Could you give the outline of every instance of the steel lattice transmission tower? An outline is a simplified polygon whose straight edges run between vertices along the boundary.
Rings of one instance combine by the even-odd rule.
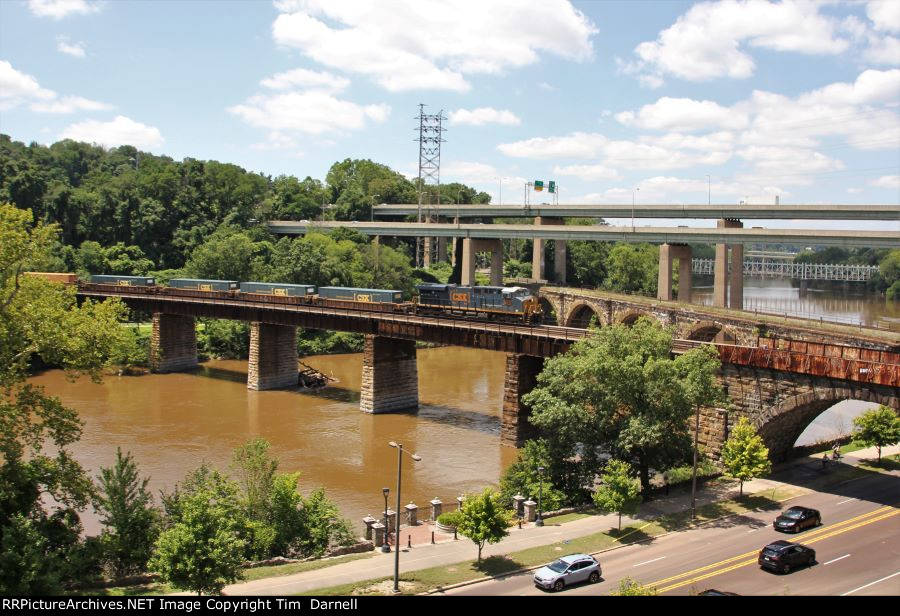
[[[440,206],[440,157],[441,143],[446,141],[441,134],[446,130],[442,126],[442,121],[447,119],[443,114],[442,110],[435,114],[424,114],[425,104],[420,104],[418,134],[419,150],[419,169],[417,186],[418,204],[417,221],[422,223],[422,210],[424,189],[426,185],[438,187],[436,205]],[[417,238],[416,260],[417,266],[428,265],[431,260],[431,242],[426,240],[425,250],[420,250],[423,238]],[[431,222],[430,201],[429,198],[426,222]]]

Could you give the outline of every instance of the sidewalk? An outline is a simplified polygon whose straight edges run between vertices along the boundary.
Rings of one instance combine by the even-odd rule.
[[[374,557],[345,563],[307,572],[231,585],[224,589],[225,595],[287,595],[375,578],[393,575],[395,554],[377,552]],[[554,524],[553,518],[546,518],[544,527],[539,528],[531,524],[511,528],[509,536],[499,543],[485,546],[482,557],[500,555],[597,533],[618,526],[617,514],[590,516],[562,524]],[[475,545],[463,536],[456,541],[446,535],[436,533],[434,546],[430,543],[432,526],[423,524],[413,530],[412,548],[407,548],[407,529],[401,529],[400,572],[404,572],[451,564],[474,559],[477,553]],[[823,468],[820,454],[800,458],[778,465],[769,477],[745,482],[743,493],[752,494],[788,485],[805,486],[844,465],[856,466],[862,459],[874,459],[877,454],[875,447],[844,454],[838,463],[830,462]],[[690,507],[691,491],[674,490],[670,496],[659,497],[643,505],[635,518],[623,518],[623,524],[683,511]],[[718,485],[698,489],[697,506],[738,496],[738,484]],[[900,446],[882,448],[882,458],[900,453]]]

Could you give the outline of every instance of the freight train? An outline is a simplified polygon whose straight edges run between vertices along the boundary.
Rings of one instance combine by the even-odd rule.
[[[341,307],[386,312],[440,316],[451,316],[459,318],[530,324],[540,324],[542,316],[542,310],[538,300],[524,287],[474,286],[430,283],[417,285],[417,295],[410,301],[404,301],[402,292],[397,290],[338,287],[317,287],[313,285],[178,278],[170,280],[167,286],[159,286],[152,277],[95,275],[90,278],[90,285],[129,287],[135,292],[156,293],[163,291],[175,295],[220,297],[265,296],[268,303]]]

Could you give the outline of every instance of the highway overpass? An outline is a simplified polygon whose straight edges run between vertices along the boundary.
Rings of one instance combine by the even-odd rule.
[[[792,244],[802,246],[838,246],[843,247],[900,248],[900,232],[895,228],[876,231],[804,229],[629,227],[601,225],[586,226],[576,225],[489,224],[454,224],[381,222],[313,221],[270,221],[267,226],[270,232],[286,235],[302,235],[315,230],[327,231],[339,227],[348,227],[370,236],[417,237],[452,237],[474,239],[534,239],[570,241],[641,242],[660,244]]]
[[[817,204],[795,205],[730,205],[686,204],[680,205],[658,204],[562,205],[478,205],[433,204],[420,206],[422,210],[452,218],[458,214],[462,218],[485,217],[547,217],[632,218],[632,212],[635,218],[717,219],[812,220],[872,220],[900,222],[900,205],[867,204],[861,205],[825,205]],[[374,215],[379,217],[416,215],[419,209],[418,204],[381,204],[374,207]]]

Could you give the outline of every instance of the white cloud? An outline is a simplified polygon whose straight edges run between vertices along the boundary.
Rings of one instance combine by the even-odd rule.
[[[70,125],[61,133],[59,138],[100,144],[106,147],[125,145],[131,145],[138,148],[151,149],[160,146],[163,142],[163,137],[158,129],[135,121],[123,116],[116,116],[112,121],[104,122],[90,120]]]
[[[8,110],[26,101],[32,100],[53,100],[56,96],[56,92],[41,87],[36,79],[30,75],[21,72],[13,68],[9,62],[0,60],[0,110]]]
[[[819,12],[821,4],[800,0],[786,0],[776,3],[763,0],[724,0],[720,2],[706,2],[694,5],[671,26],[661,32],[655,41],[642,42],[635,49],[638,61],[619,65],[624,73],[643,74],[644,85],[658,85],[665,73],[691,81],[703,81],[719,77],[747,78],[755,72],[755,61],[744,50],[745,46],[810,54],[840,54],[850,46],[849,40],[838,35],[840,21]]]
[[[623,124],[645,129],[686,131],[707,130],[715,128],[738,129],[745,127],[748,123],[747,114],[742,111],[721,106],[715,102],[706,100],[698,101],[686,98],[661,97],[656,103],[645,105],[637,112],[627,111],[615,115],[616,119]]]
[[[866,8],[866,14],[873,23],[875,29],[879,31],[900,32],[900,4],[895,0],[875,0],[867,3]]]
[[[338,92],[347,88],[351,82],[347,79],[325,72],[320,72],[300,68],[276,74],[261,81],[262,86],[276,90],[287,90],[295,88],[307,88],[323,90],[331,92]]]
[[[859,194],[865,192],[864,188],[851,187],[846,189],[847,194]]]
[[[587,159],[596,157],[608,140],[605,136],[595,133],[577,132],[564,137],[533,138],[497,146],[499,150],[508,156],[522,158],[540,159],[561,158],[578,158]]]
[[[251,97],[243,104],[231,106],[227,110],[254,126],[276,131],[292,131],[309,134],[318,135],[350,129],[362,129],[367,121],[384,122],[390,113],[390,107],[386,104],[361,106],[351,102],[338,99],[325,92],[318,91],[294,92],[275,95],[258,95]]]
[[[871,36],[869,39],[869,44],[863,55],[864,59],[877,64],[890,65],[900,65],[900,38],[892,36]]]
[[[69,114],[78,111],[100,111],[111,110],[115,106],[91,100],[78,96],[67,96],[60,99],[40,103],[36,102],[30,105],[30,110],[44,113]]]
[[[619,180],[623,177],[615,170],[601,164],[595,165],[585,165],[555,166],[552,172],[556,175],[567,176],[573,176],[585,181],[610,180]]]
[[[870,185],[875,187],[900,190],[900,175],[886,175],[869,182]]]
[[[461,109],[450,112],[449,119],[451,124],[459,124],[476,126],[480,126],[491,123],[512,126],[516,126],[521,124],[521,119],[512,112],[508,110],[499,110],[489,107],[483,107],[471,110]]]
[[[84,43],[81,42],[77,43],[69,43],[65,37],[59,37],[57,43],[57,50],[65,54],[78,58],[84,58],[86,55]]]
[[[590,37],[596,32],[595,26],[566,0],[547,0],[523,5],[519,0],[495,0],[485,3],[455,0],[424,4],[415,0],[385,0],[375,3],[362,0],[283,0],[275,3],[281,13],[272,24],[273,37],[277,43],[298,49],[309,58],[332,68],[368,75],[389,91],[428,89],[467,91],[472,87],[464,76],[474,74],[496,74],[508,69],[520,68],[537,62],[542,52],[580,61],[590,58],[594,52]]]
[[[0,111],[8,110],[21,104],[28,103],[30,110],[41,113],[47,113],[66,114],[78,111],[97,111],[114,109],[112,105],[90,100],[79,96],[67,96],[59,98],[56,92],[41,87],[36,79],[30,75],[21,72],[13,68],[9,62],[0,60]]]
[[[564,158],[598,159],[595,165],[560,167],[574,173],[597,174],[605,173],[597,164],[610,168],[615,167],[627,169],[669,169],[686,167],[697,164],[712,165],[722,164],[732,157],[733,137],[728,131],[701,136],[695,136],[673,133],[657,137],[640,137],[636,140],[611,140],[601,134],[577,132],[563,137],[535,138],[497,146],[507,156],[535,159]]]
[[[468,161],[455,161],[442,165],[442,177],[447,181],[457,181],[468,184],[476,184],[499,183],[499,179],[501,175],[494,166],[485,163]]]
[[[100,3],[89,0],[28,0],[28,5],[30,10],[35,16],[42,17],[50,17],[54,19],[59,20],[71,14],[81,14],[85,15],[94,13],[100,10]]]

